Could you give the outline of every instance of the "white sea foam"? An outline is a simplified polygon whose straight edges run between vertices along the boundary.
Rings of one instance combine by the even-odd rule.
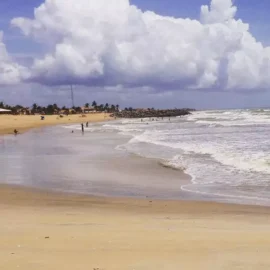
[[[185,118],[172,118],[171,121],[166,120],[160,121],[151,121],[136,119],[125,119],[103,124],[91,124],[84,131],[89,132],[115,132],[130,137],[128,143],[117,146],[118,150],[130,152],[140,156],[159,159],[164,166],[176,169],[183,169],[192,176],[193,186],[188,186],[183,189],[190,191],[223,196],[254,199],[260,197],[266,201],[270,196],[270,110],[232,110],[230,111],[206,111],[196,112]],[[74,125],[67,128],[80,130],[80,125]]]
[[[202,192],[218,193],[216,188],[230,187],[232,189],[227,188],[223,195],[229,194],[234,197],[243,197],[258,198],[257,188],[264,189],[263,196],[270,196],[270,110],[234,110],[230,111],[208,111],[196,112],[186,118],[178,118],[174,119],[170,122],[166,121],[143,123],[137,120],[124,120],[112,126],[115,130],[132,137],[128,143],[117,148],[147,157],[158,158],[164,160],[164,165],[174,168],[184,169],[192,176],[194,185],[200,189],[207,188],[210,190]],[[241,187],[245,188],[248,186],[253,188],[248,188],[249,191],[242,194]],[[194,186],[191,190],[199,191]],[[235,191],[237,195],[232,195]]]
[[[233,111],[210,111],[196,112],[188,117],[188,121],[196,122],[197,124],[201,124],[210,125],[215,124],[221,126],[241,126],[264,125],[270,125],[270,110],[256,110],[252,111],[244,110],[235,110]]]

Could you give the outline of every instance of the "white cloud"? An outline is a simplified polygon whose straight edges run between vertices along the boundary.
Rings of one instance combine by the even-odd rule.
[[[232,5],[232,0],[212,0],[210,5],[210,9],[207,5],[202,6],[201,9],[201,21],[204,23],[223,23],[230,20],[233,20],[235,16],[237,11],[237,7]]]
[[[3,32],[0,31],[0,84],[1,86],[6,85],[16,84],[20,82],[21,80],[21,76],[27,76],[27,69],[19,65],[13,61],[12,60],[8,53],[6,49],[6,47],[3,41]]]
[[[66,84],[70,83],[87,85],[108,86],[124,85],[126,87],[148,86],[158,89],[221,89],[238,90],[263,89],[270,86],[270,47],[265,47],[254,38],[249,31],[249,25],[235,18],[237,8],[233,5],[232,0],[212,0],[210,6],[201,6],[201,21],[195,20],[160,16],[152,12],[143,12],[136,7],[130,4],[128,0],[46,0],[42,5],[35,9],[34,19],[22,18],[16,18],[12,20],[12,25],[20,28],[24,34],[48,46],[48,54],[41,58],[34,61],[31,71],[30,81],[51,85]]]

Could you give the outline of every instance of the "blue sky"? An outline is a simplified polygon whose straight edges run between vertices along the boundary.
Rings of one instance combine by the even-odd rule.
[[[6,42],[9,50],[13,53],[34,53],[42,51],[40,46],[36,46],[34,42],[26,39],[19,34],[18,30],[15,30],[10,27],[10,20],[15,17],[33,17],[33,9],[43,3],[43,0],[29,0],[25,1],[15,0],[1,0],[0,5],[1,16],[0,23],[0,28],[5,32]],[[270,0],[236,0],[234,1],[238,8],[237,17],[250,24],[250,29],[253,35],[264,44],[268,46],[270,45],[270,15],[269,17],[270,4]],[[159,14],[166,16],[170,16],[186,18],[187,17],[195,19],[199,19],[200,11],[200,7],[210,3],[206,0],[191,0],[187,1],[175,0],[131,0],[131,3],[143,10],[151,10]],[[20,39],[20,42],[14,42],[14,39]]]
[[[238,8],[237,17],[250,24],[251,31],[255,37],[266,45],[270,45],[270,18],[269,14],[270,8],[270,0],[235,0],[234,2]],[[152,10],[159,14],[166,16],[183,17],[187,17],[195,19],[199,19],[200,7],[210,3],[206,0],[190,0],[186,1],[176,0],[133,0],[130,2],[144,10]]]
[[[197,91],[183,91],[180,93],[156,94],[152,94],[142,100],[138,94],[134,96],[129,93],[125,95],[113,95],[92,90],[91,95],[91,99],[98,99],[101,103],[105,101],[119,103],[124,106],[140,106],[140,104],[151,107],[153,106],[164,107],[177,106],[178,104],[200,108],[253,107],[267,106],[270,99],[270,95],[268,91],[255,91],[251,93],[239,94],[239,92],[218,93],[214,93],[210,91],[203,92]],[[44,51],[44,47],[30,39],[23,36],[18,29],[12,28],[10,24],[11,19],[17,17],[33,17],[34,8],[39,6],[44,1],[40,0],[29,0],[25,1],[17,0],[2,0],[0,3],[1,16],[0,23],[0,29],[3,30],[5,36],[4,41],[7,47],[8,52],[20,63],[27,64],[30,56],[37,57],[43,55]],[[269,17],[270,4],[270,0],[235,0],[234,2],[238,9],[236,18],[240,18],[245,22],[249,23],[252,35],[265,46],[270,46],[270,15]],[[144,11],[150,10],[163,16],[169,16],[195,19],[199,20],[200,14],[200,6],[209,4],[208,0],[191,0],[187,1],[171,0],[131,0],[131,3]],[[43,86],[36,85],[31,87],[24,84],[20,93],[18,93],[18,86],[3,87],[0,91],[0,98],[12,103],[22,101],[22,102],[32,104],[33,102],[46,103],[56,100],[63,103],[69,103],[68,99],[63,102],[63,95],[54,88],[46,94]],[[83,102],[87,94],[84,89],[78,92],[77,102]]]

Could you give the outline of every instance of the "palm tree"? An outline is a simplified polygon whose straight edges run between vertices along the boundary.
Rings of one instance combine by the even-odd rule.
[[[86,103],[85,106],[87,108],[89,108],[89,103]]]
[[[76,107],[75,109],[76,113],[82,113],[82,111],[81,107]]]
[[[43,108],[40,106],[37,107],[37,111],[38,113],[42,112]]]
[[[93,101],[92,104],[93,107],[97,107],[97,102],[95,101]]]
[[[31,114],[34,114],[38,112],[38,106],[35,102],[32,106]]]
[[[111,105],[110,110],[111,112],[115,112],[116,108],[115,105]]]
[[[47,112],[45,113],[51,115],[54,114],[54,105],[49,104],[47,107],[45,112]]]
[[[100,111],[104,111],[104,105],[102,104],[98,106],[99,110]]]
[[[38,106],[35,102],[32,106],[32,108],[35,112],[36,111]]]

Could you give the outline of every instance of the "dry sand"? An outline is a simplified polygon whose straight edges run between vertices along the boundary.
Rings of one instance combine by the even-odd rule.
[[[21,269],[26,270],[53,270],[57,269],[74,270],[98,269],[115,270],[178,270],[183,269],[232,270],[236,269],[251,270],[270,269],[270,231],[269,226],[270,208],[197,202],[174,202],[125,199],[110,199],[58,194],[1,186],[0,191],[0,210],[1,214],[0,231],[0,269],[7,270]]]
[[[96,122],[103,121],[111,119],[109,114],[99,113],[94,114],[86,114],[84,118],[82,115],[73,115],[65,116],[61,118],[57,115],[45,116],[45,120],[41,121],[39,115],[32,116],[22,115],[0,115],[0,134],[13,134],[14,129],[17,129],[21,133],[26,131],[32,128],[37,128],[45,126],[49,126],[61,124],[67,124],[87,122]]]

